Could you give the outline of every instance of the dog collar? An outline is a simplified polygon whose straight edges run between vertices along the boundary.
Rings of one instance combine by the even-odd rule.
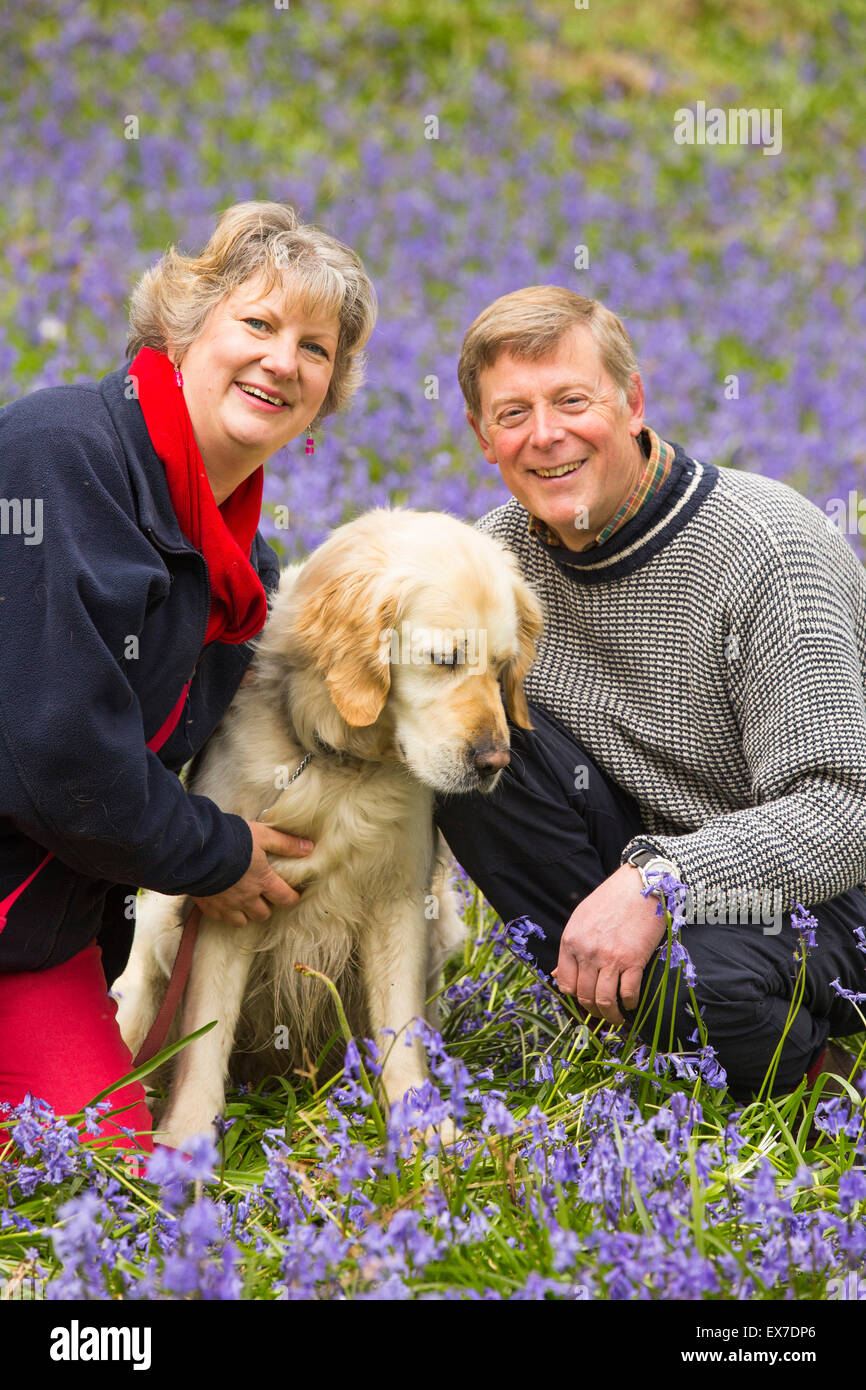
[[[307,752],[296,770],[288,779],[285,785],[281,790],[283,790],[294,782],[302,773],[315,755],[313,752]],[[263,818],[271,810],[270,806],[262,809],[257,818],[259,822],[263,822]]]
[[[344,750],[337,749],[325,742],[321,737],[317,729],[313,731],[313,739],[318,753],[331,758],[342,764],[355,764],[360,767],[369,760]]]
[[[300,776],[315,755],[313,752],[307,752],[296,770],[288,780],[285,786],[289,785]]]
[[[319,752],[329,755],[340,757],[347,756],[325,742],[321,737],[318,730],[313,730],[313,740]]]

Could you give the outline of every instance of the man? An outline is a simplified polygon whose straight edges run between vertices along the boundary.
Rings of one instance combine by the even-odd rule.
[[[774,1095],[853,1062],[827,1041],[863,1028],[857,1009],[833,987],[866,991],[866,960],[854,931],[866,923],[866,655],[866,579],[852,549],[816,506],[780,482],[694,460],[645,425],[643,385],[625,327],[602,303],[544,285],[503,296],[479,315],[465,337],[458,373],[471,425],[488,462],[498,466],[513,498],[477,523],[511,549],[545,609],[545,632],[526,686],[532,705],[533,733],[513,729],[512,761],[494,794],[442,800],[436,818],[454,853],[504,919],[526,915],[543,927],[537,960],[590,1013],[618,1024],[665,982],[664,999],[638,1017],[638,1032],[649,1042],[662,1010],[661,1047],[686,1046],[697,1025],[687,991],[657,958],[665,931],[655,896],[643,894],[666,871],[686,886],[687,923],[681,934],[696,971],[695,997],[735,1099],[757,1094],[785,1029],[798,969],[790,912],[795,904],[810,905],[819,925],[807,962],[805,995],[785,1038],[772,1083]]]

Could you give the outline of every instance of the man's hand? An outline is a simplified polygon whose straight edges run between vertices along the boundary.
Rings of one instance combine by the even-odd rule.
[[[271,905],[290,907],[299,902],[299,894],[284,881],[268,864],[267,850],[282,857],[301,857],[310,853],[313,847],[311,843],[260,822],[247,822],[253,838],[253,851],[250,865],[242,878],[221,893],[193,899],[206,916],[239,927],[245,926],[250,921],[265,921],[271,916]]]
[[[570,917],[561,940],[558,963],[553,975],[561,992],[573,995],[591,1015],[600,1016],[614,1024],[623,1022],[617,1001],[617,991],[625,1008],[635,1009],[639,1003],[643,971],[666,929],[664,915],[655,915],[659,900],[653,895],[643,897],[641,876],[634,866],[623,865],[583,900]]]

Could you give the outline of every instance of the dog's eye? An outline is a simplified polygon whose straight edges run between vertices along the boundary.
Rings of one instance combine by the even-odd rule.
[[[461,653],[458,651],[444,652],[434,650],[429,657],[432,664],[444,666],[450,669],[455,669],[461,662]]]

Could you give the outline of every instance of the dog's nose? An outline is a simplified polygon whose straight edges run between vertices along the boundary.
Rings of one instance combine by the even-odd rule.
[[[509,765],[510,761],[510,753],[506,748],[489,744],[476,746],[473,750],[473,762],[474,766],[481,776],[487,777],[493,775]]]

